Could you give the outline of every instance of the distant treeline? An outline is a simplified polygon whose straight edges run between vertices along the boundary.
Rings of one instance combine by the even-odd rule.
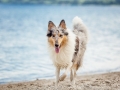
[[[48,4],[46,5],[53,4],[61,4],[76,5],[83,5],[90,4],[105,5],[113,5],[113,4],[117,5],[115,4],[120,5],[120,0],[0,0],[0,3],[4,3],[17,4]]]

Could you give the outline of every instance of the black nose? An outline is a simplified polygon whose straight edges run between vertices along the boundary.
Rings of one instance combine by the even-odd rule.
[[[55,47],[58,47],[60,45],[56,44],[55,43]]]

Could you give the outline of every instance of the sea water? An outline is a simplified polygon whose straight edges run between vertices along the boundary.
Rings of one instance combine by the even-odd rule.
[[[120,7],[118,6],[67,6],[63,5],[61,6],[53,5],[49,6],[45,5],[6,5],[0,4],[0,83],[14,82],[19,81],[27,81],[44,78],[55,78],[55,72],[54,74],[55,69],[51,60],[50,59],[47,47],[47,39],[46,35],[48,26],[48,21],[50,20],[52,21],[58,26],[61,20],[64,19],[68,28],[72,30],[72,19],[76,16],[82,17],[81,18],[88,28],[89,34],[89,41],[87,45],[87,49],[84,57],[83,64],[83,65],[76,74],[81,75],[86,74],[101,73],[119,71],[120,71]]]

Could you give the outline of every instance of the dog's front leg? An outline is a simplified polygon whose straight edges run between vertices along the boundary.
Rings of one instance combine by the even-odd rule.
[[[60,76],[59,81],[63,81],[66,77],[68,72],[70,71],[72,66],[72,61],[67,67],[64,73]]]
[[[55,71],[56,75],[56,83],[55,84],[56,88],[57,88],[59,81],[60,68],[58,67],[56,67],[56,73]]]

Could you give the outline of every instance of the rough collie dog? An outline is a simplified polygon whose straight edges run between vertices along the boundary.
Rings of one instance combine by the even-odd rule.
[[[87,40],[88,36],[87,35],[87,31],[86,27],[80,18],[76,16],[73,20],[73,33],[71,30],[67,29],[66,24],[64,20],[61,20],[61,21],[58,27],[54,26],[56,25],[51,21],[48,22],[48,30],[47,35],[48,39],[48,43],[50,55],[54,65],[56,68],[56,86],[57,86],[59,81],[63,81],[67,75],[67,74],[70,70],[70,82],[71,80],[72,84],[75,84],[75,80],[76,72],[81,65],[82,63],[83,58],[86,48]],[[59,78],[60,71],[60,69],[65,69],[65,71]]]

